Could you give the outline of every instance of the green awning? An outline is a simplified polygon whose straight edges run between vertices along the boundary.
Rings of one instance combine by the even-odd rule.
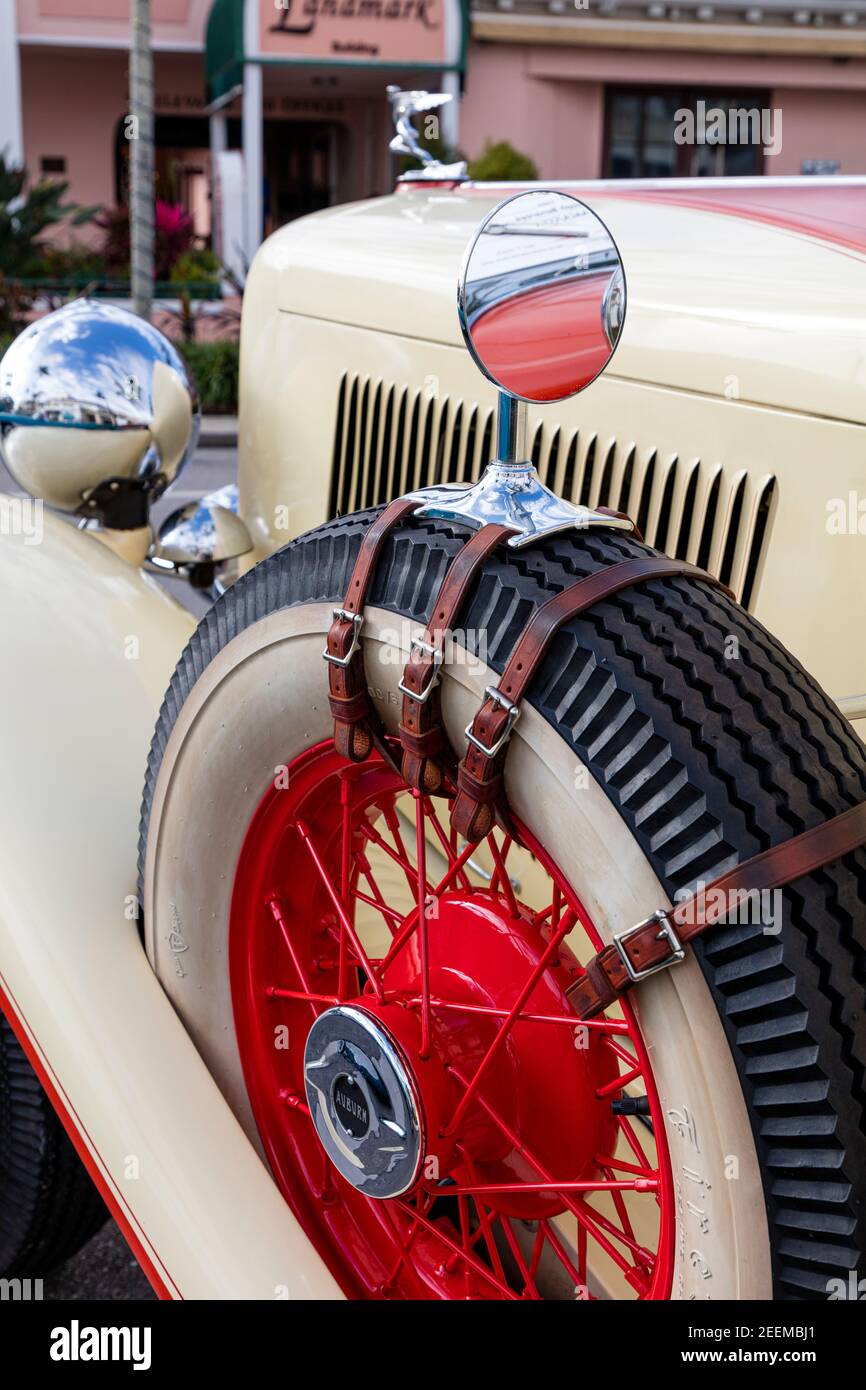
[[[309,57],[302,50],[307,46],[305,37],[294,40],[294,51],[275,52],[269,41],[273,32],[283,36],[283,29],[271,24],[264,28],[257,52],[245,53],[244,0],[212,0],[206,31],[205,48],[205,75],[209,103],[223,102],[243,85],[244,63],[288,65],[310,63],[327,67],[345,67],[358,66],[384,70],[465,70],[469,25],[469,0],[442,0],[449,14],[448,56],[441,61],[430,61],[422,27],[417,58],[403,57],[398,62],[393,58],[355,54],[351,43],[347,43],[344,57],[312,49]],[[373,18],[400,19],[402,0],[340,0],[339,12],[335,0],[305,0],[303,17],[310,20],[308,27],[284,31],[290,38],[293,32],[301,36],[313,33],[319,16],[338,17],[350,23]],[[262,6],[262,13],[290,13],[288,7],[284,10]],[[350,29],[346,39],[357,38],[357,33]],[[419,14],[424,0],[417,0]],[[261,0],[247,0],[252,4],[259,4]]]
[[[243,0],[213,0],[207,24],[205,44],[205,69],[208,100],[213,103],[242,85],[244,55],[243,32]]]

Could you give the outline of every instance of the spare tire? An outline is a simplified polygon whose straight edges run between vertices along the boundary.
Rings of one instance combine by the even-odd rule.
[[[418,875],[412,833],[391,824],[402,790],[377,756],[347,779],[331,747],[323,639],[373,511],[332,522],[289,544],[236,583],[203,619],[176,668],[153,739],[142,813],[140,870],[146,942],[150,960],[211,1070],[319,1250],[349,1296],[824,1298],[863,1258],[866,850],[849,855],[783,890],[768,922],[750,919],[717,928],[696,943],[686,962],[641,984],[609,1035],[592,1034],[579,1066],[558,1044],[564,1030],[544,1022],[585,954],[693,886],[866,798],[866,752],[848,724],[794,657],[721,591],[683,578],[646,582],[597,605],[557,633],[510,744],[505,783],[520,831],[508,873],[554,884],[549,908],[525,903],[493,861],[444,889],[426,941],[438,987],[431,1058],[417,1044],[418,977],[407,969],[389,986],[386,948],[362,971],[330,894],[399,931],[414,903],[388,899],[362,877],[375,849],[377,883]],[[340,951],[351,957],[349,1003],[375,1038],[388,1039],[422,1114],[446,1112],[463,1077],[455,1055],[488,1047],[533,959],[538,964],[565,902],[577,923],[501,1052],[504,1070],[470,1110],[474,1135],[405,1194],[377,1201],[330,1163],[310,1117],[303,1048],[313,1020],[341,1000]],[[535,607],[576,578],[651,550],[623,532],[571,532],[492,557],[475,587],[443,683],[443,712],[454,745]],[[396,728],[401,663],[466,532],[445,523],[410,520],[386,541],[363,630],[369,685],[386,725]],[[447,869],[461,853],[421,810],[422,837]],[[341,823],[351,842],[342,859],[340,797],[364,807]],[[655,1205],[652,1223],[631,1215],[642,1196]],[[384,1005],[370,985],[382,969]]]

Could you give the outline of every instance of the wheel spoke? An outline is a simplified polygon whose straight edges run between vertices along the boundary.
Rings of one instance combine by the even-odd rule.
[[[395,957],[414,933],[417,923],[416,908],[407,917],[404,927],[395,937],[388,952],[382,962],[383,972],[392,963]],[[466,846],[464,850],[442,878],[437,886],[430,891],[429,897],[436,900],[451,884],[462,867],[470,857],[474,846],[470,844]],[[415,892],[415,881],[413,880],[412,886],[413,896]]]
[[[403,922],[403,914],[387,906],[379,893],[378,898],[365,893],[356,887],[354,891],[355,900],[362,902],[379,911],[387,923],[392,926]]]
[[[524,1283],[524,1295],[535,1301],[540,1301],[541,1296],[536,1287],[526,1263],[522,1252],[513,1232],[509,1218],[505,1216],[500,1216],[500,1226],[519,1270]]]
[[[539,1223],[539,1229],[543,1234],[573,1281],[576,1289],[586,1286],[585,1259],[583,1269],[576,1268],[555,1228],[546,1220],[542,1219]],[[578,1227],[578,1238],[583,1237],[585,1251],[586,1234],[583,1227]]]
[[[494,890],[494,885],[498,883],[506,900],[511,916],[516,919],[519,915],[517,902],[512,884],[505,865],[505,857],[511,842],[507,836],[504,842],[506,846],[504,854],[497,845],[493,832],[486,837],[495,866],[494,873],[491,878],[490,889]]]
[[[629,1083],[642,1075],[642,1067],[639,1065],[634,1067],[628,1072],[620,1075],[608,1083],[596,1090],[596,1095],[598,1099],[602,1099],[621,1090]]]
[[[312,997],[313,992],[303,966],[292,942],[290,929],[286,918],[282,901],[275,892],[267,898],[267,905],[278,927],[305,995],[312,1009],[314,1017],[318,1016],[319,1011]]]
[[[623,1230],[630,1238],[634,1240],[634,1232],[622,1194],[622,1190],[611,1186],[610,1191],[612,1200]],[[637,1190],[651,1190],[658,1191],[658,1182],[651,1180],[636,1179]],[[604,1168],[603,1172],[608,1180],[612,1177],[611,1170]],[[648,1187],[651,1181],[652,1187]]]
[[[616,1226],[611,1220],[579,1198],[578,1203],[602,1229],[626,1246],[637,1258],[636,1263],[638,1267],[643,1270],[651,1268],[654,1261],[652,1253],[643,1247],[623,1229]],[[593,1234],[591,1225],[588,1225],[589,1232]],[[624,1268],[630,1268],[626,1262]],[[646,1190],[655,1190],[655,1184],[652,1189]]]
[[[356,932],[353,924],[339,895],[332,884],[318,850],[314,843],[308,827],[305,822],[298,820],[295,826],[311,857],[343,928],[349,939],[376,995],[381,1001],[384,997],[384,990],[381,982],[366,954]]]
[[[277,985],[268,985],[265,989],[266,997],[281,998],[295,1001],[332,1006],[338,1005],[341,1001],[341,997],[316,993],[308,991],[292,990]]]
[[[497,1289],[504,1298],[517,1301],[518,1296],[509,1286],[497,1277],[469,1252],[463,1249],[445,1233],[442,1229],[414,1210],[405,1199],[397,1198],[395,1204],[410,1215],[415,1214],[420,1224],[454,1253],[462,1258],[470,1268],[492,1286]]]
[[[627,1117],[617,1116],[618,1125],[630,1149],[639,1162],[648,1168],[649,1161],[632,1127],[627,1121]]]
[[[563,939],[573,924],[573,914],[566,914],[566,918],[552,937],[526,982],[517,999],[468,1085],[451,1119],[444,1130],[446,1136],[456,1131],[492,1062],[501,1050],[510,1034],[513,1024],[544,973]]]
[[[511,1183],[488,1183],[448,1186],[448,1196],[493,1196],[525,1192],[541,1192],[564,1193],[570,1192],[587,1193],[598,1191],[618,1192],[623,1191],[649,1192],[658,1190],[658,1178],[654,1177],[617,1180],[612,1178],[583,1180],[523,1180]]]
[[[418,791],[414,790],[416,822],[417,894],[417,912],[420,949],[421,985],[421,1039],[420,1056],[424,1061],[430,1056],[430,982],[429,959],[428,912],[426,893],[426,842],[423,798]]]
[[[634,1054],[609,1037],[603,1039],[604,1044],[622,1061],[629,1067],[635,1066],[636,1059]]]
[[[443,828],[430,798],[423,798],[424,811],[444,852],[449,867],[456,865],[458,857],[450,839]],[[457,875],[463,888],[467,890],[471,887],[468,878],[461,870]]]
[[[604,1020],[591,1020],[583,1021],[572,1015],[546,1014],[521,1012],[515,1023],[544,1023],[564,1026],[573,1030],[579,1027],[602,1030],[607,1026]],[[497,1019],[507,1019],[510,1011],[484,1005],[475,1005],[459,1000],[446,1000],[431,996],[430,1002],[432,1009],[448,1012],[465,1013]],[[418,1007],[421,1001],[419,996],[394,996],[410,1007]]]
[[[625,1274],[633,1268],[617,1249],[613,1247],[599,1228],[602,1222],[597,1225],[598,1213],[589,1207],[579,1198],[572,1198],[568,1193],[562,1193],[563,1201],[579,1223],[585,1226],[588,1232]],[[516,1148],[532,1165],[545,1181],[556,1181],[542,1163],[526,1146],[503,1118],[483,1096],[477,1095],[477,1102]],[[469,1084],[452,1062],[447,1068],[467,1089]]]
[[[616,1158],[602,1155],[595,1155],[595,1161],[599,1166],[614,1170],[627,1172],[640,1176],[658,1178],[658,1170],[651,1167],[640,1167]]]
[[[341,895],[347,914],[353,914],[353,901],[351,891],[352,865],[352,789],[355,769],[346,769],[340,782],[342,831],[341,840]],[[338,991],[341,999],[347,997],[348,953],[349,936],[343,929],[340,934],[338,976]]]
[[[484,1203],[475,1196],[473,1200],[478,1217],[479,1225],[489,1257],[497,1274],[503,1282],[507,1282],[505,1273],[492,1227],[489,1214]],[[457,1148],[470,1172],[470,1176],[474,1181],[476,1171],[475,1166],[462,1145],[458,1143]]]

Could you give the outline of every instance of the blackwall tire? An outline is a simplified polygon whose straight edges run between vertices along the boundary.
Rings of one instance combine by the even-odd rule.
[[[74,1149],[6,1018],[0,1013],[0,1279],[43,1278],[68,1259],[95,1234],[107,1218],[107,1209]]]
[[[625,591],[564,628],[553,643],[513,740],[505,776],[513,809],[561,867],[606,937],[637,922],[687,887],[866,798],[866,756],[862,745],[820,689],[775,639],[717,590],[685,580],[664,580]],[[640,986],[638,1013],[663,1105],[677,1195],[675,1298],[822,1298],[862,1260],[866,1150],[863,1133],[865,853],[861,851],[785,889],[782,931],[767,935],[757,923],[720,928],[699,943],[687,962]],[[362,513],[327,525],[289,545],[235,584],[204,618],[177,666],[154,736],[143,802],[140,869],[146,944],[152,965],[253,1142],[257,1135],[234,1037],[227,960],[227,926],[233,874],[246,828],[275,768],[329,735],[326,673],[320,656],[332,604],[342,598],[359,538],[375,513]],[[442,685],[446,722],[454,744],[534,607],[576,577],[649,549],[618,532],[560,536],[521,552],[496,555],[478,584],[463,625],[471,640],[486,642],[486,660],[452,665]],[[386,722],[397,725],[396,687],[411,622],[422,622],[461,535],[445,524],[411,522],[387,542],[364,631],[370,685]]]

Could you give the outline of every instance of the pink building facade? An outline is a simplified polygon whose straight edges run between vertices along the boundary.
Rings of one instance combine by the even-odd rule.
[[[542,177],[563,178],[866,171],[866,4],[830,0],[678,0],[475,0],[465,35],[456,34],[460,0],[275,0],[237,0],[152,0],[158,193],[192,210],[199,234],[210,236],[214,143],[241,152],[254,122],[241,88],[255,77],[260,86],[261,209],[252,213],[260,233],[317,207],[387,191],[397,169],[387,147],[392,130],[384,89],[387,82],[463,92],[441,133],[472,159],[490,142],[506,141],[533,159]],[[114,206],[126,197],[129,0],[4,0],[0,45],[0,148],[26,163],[31,175],[64,178],[76,202]],[[215,4],[244,50],[241,66],[218,94],[205,72],[206,37]],[[701,139],[701,124],[720,120],[727,129],[724,140]],[[250,5],[257,6],[258,49],[249,46]]]

